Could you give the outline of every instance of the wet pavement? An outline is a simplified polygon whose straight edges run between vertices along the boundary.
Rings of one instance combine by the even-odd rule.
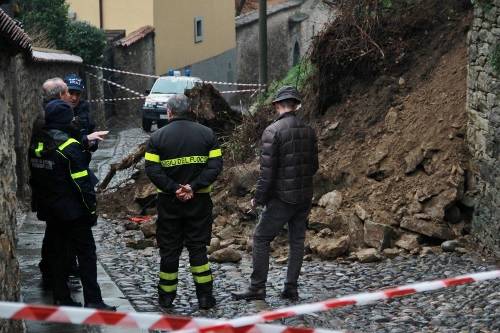
[[[45,223],[38,220],[33,213],[19,215],[17,251],[21,272],[21,282],[23,302],[38,304],[52,304],[52,298],[51,293],[44,292],[40,286],[41,282],[41,276],[37,265],[40,260],[41,246],[45,228]],[[109,170],[109,164],[118,162],[139,144],[147,140],[148,135],[139,129],[121,131],[111,131],[106,141],[102,142],[99,149],[93,156],[93,161],[91,167],[99,177],[104,177]],[[26,321],[27,333],[42,333],[46,332],[57,333],[61,332],[76,333],[98,333],[143,332],[139,330],[128,330],[105,327],[85,326],[31,322]],[[136,311],[132,305],[113,281],[100,263],[98,261],[98,281],[101,287],[104,301],[109,304],[117,306],[119,311]],[[130,176],[130,170],[118,173],[110,186],[117,186]],[[98,228],[94,228],[94,237],[96,238],[98,257],[100,257],[100,245],[98,240],[102,231]],[[79,292],[73,294],[75,300],[83,302],[83,294]]]

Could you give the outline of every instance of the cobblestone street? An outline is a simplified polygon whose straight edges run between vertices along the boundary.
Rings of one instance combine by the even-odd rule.
[[[425,293],[366,306],[344,308],[324,313],[291,318],[281,321],[286,325],[344,329],[354,332],[495,332],[500,331],[500,281],[494,280],[429,293]],[[300,284],[300,303],[307,303],[345,295],[415,282],[495,269],[495,261],[473,253],[430,253],[424,256],[409,254],[377,263],[367,264],[339,260],[328,262],[313,260],[304,263]],[[100,263],[104,269],[101,273],[110,276],[110,286],[116,285],[127,300],[118,310],[126,311],[133,308],[125,305],[130,302],[136,311],[157,313],[162,311],[157,304],[157,288],[159,261],[158,249],[149,247],[144,250],[136,250],[126,247],[122,227],[118,221],[101,219],[94,229]],[[231,300],[230,292],[246,287],[251,271],[251,257],[246,253],[239,264],[212,264],[215,278],[215,294],[218,304],[216,308],[209,311],[199,311],[186,253],[181,261],[178,295],[175,306],[170,312],[177,315],[198,316],[214,318],[231,318],[289,305],[291,304],[278,298],[287,266],[272,261],[268,285],[268,297],[266,301],[240,302]],[[93,166],[101,180],[107,172],[107,166],[120,160],[148,138],[139,128],[115,133],[100,148],[94,159]],[[35,247],[25,246],[26,250],[20,250],[24,282],[23,293],[27,301],[48,301],[40,297],[29,276],[36,275],[36,264],[39,255]],[[30,228],[38,230],[35,234],[26,227],[21,232],[21,244],[41,242],[42,224],[32,224]],[[117,186],[131,175],[125,171],[117,175],[111,185]],[[67,332],[81,332],[76,330],[61,330]],[[105,284],[104,290],[110,290]]]

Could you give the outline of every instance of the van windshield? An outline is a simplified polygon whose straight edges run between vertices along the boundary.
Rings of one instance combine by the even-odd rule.
[[[189,89],[193,88],[194,84],[194,80],[185,80],[181,79],[163,80],[161,79],[156,81],[151,90],[151,94],[183,94],[185,89]]]

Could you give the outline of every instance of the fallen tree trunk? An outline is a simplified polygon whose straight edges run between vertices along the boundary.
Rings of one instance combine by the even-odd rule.
[[[137,147],[135,151],[123,159],[120,163],[116,163],[112,164],[109,171],[104,179],[98,187],[98,192],[104,191],[118,171],[127,169],[135,165],[140,162],[143,158],[146,150],[146,141]]]

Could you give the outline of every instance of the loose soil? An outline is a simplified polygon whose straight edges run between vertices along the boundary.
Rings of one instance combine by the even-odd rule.
[[[315,181],[316,187],[313,211],[309,221],[324,226],[307,231],[307,241],[335,239],[345,235],[351,236],[351,250],[367,246],[363,236],[363,223],[369,221],[388,226],[394,231],[389,246],[393,246],[400,236],[411,231],[421,235],[421,244],[434,245],[446,238],[457,238],[468,234],[472,209],[467,207],[465,198],[473,187],[467,173],[469,157],[465,146],[467,57],[466,32],[470,23],[470,12],[463,12],[428,30],[414,32],[421,41],[415,49],[407,50],[407,62],[386,69],[373,79],[349,82],[350,88],[343,96],[341,102],[329,106],[320,114],[314,114],[311,121],[318,133],[320,145],[320,169]],[[251,210],[249,203],[258,173],[258,161],[232,166],[224,171],[213,193],[215,222],[214,235],[222,239],[225,244],[239,250],[251,250],[250,236],[256,222],[256,213]],[[149,183],[142,171],[134,184],[102,196],[107,204],[100,209],[112,217],[123,211],[133,214],[145,213],[130,194]],[[336,190],[342,195],[342,203],[334,211],[318,206],[319,199],[325,194]],[[286,256],[285,232],[273,245],[274,256]],[[421,229],[421,224],[448,230],[450,235],[444,238]],[[354,218],[361,229],[353,233],[351,224]],[[306,105],[315,105],[310,100],[316,97],[309,92]],[[417,227],[403,223],[414,220]]]

